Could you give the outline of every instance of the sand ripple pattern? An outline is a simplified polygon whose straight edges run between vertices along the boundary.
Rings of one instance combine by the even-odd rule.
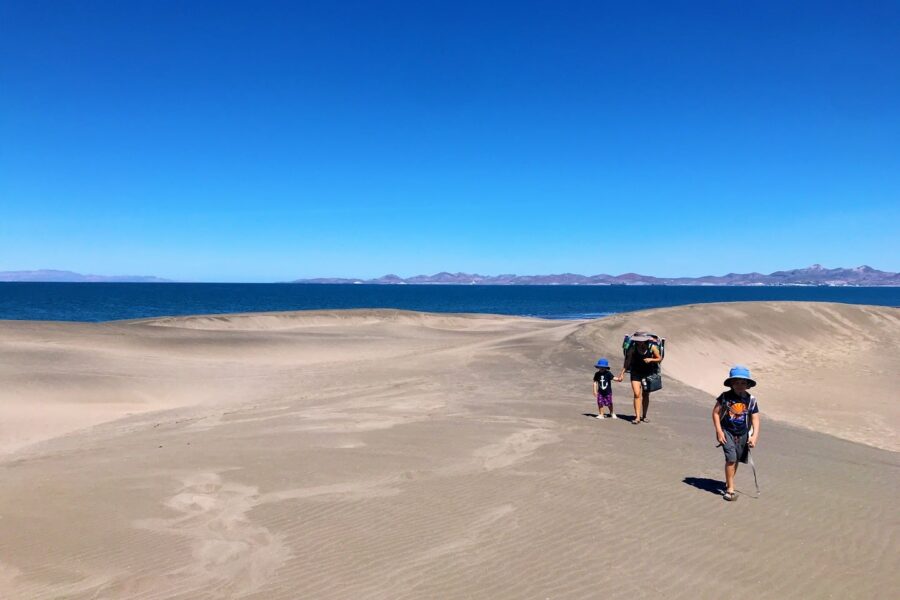
[[[192,562],[154,578],[152,582],[138,580],[134,585],[135,589],[125,590],[133,598],[160,598],[195,597],[201,593],[207,598],[240,598],[253,591],[269,580],[277,569],[291,556],[281,536],[272,534],[268,529],[252,522],[247,513],[260,501],[257,488],[224,480],[219,473],[207,472],[185,477],[181,489],[164,504],[177,514],[169,518],[139,520],[135,527],[190,540]],[[153,590],[139,591],[145,587]]]
[[[838,434],[860,432],[826,398],[789,396],[803,373],[792,363],[826,364],[841,378],[858,368],[868,385],[885,384],[899,369],[878,334],[897,326],[900,310],[761,303],[694,307],[615,316],[598,321],[561,323],[500,317],[440,316],[377,311],[177,319],[158,323],[0,325],[0,390],[14,414],[28,401],[42,410],[132,398],[148,404],[147,412],[65,437],[0,464],[0,599],[29,600],[257,600],[607,598],[714,599],[736,594],[762,598],[893,598],[900,587],[900,523],[894,503],[900,492],[900,454],[814,431],[825,418]],[[756,458],[764,494],[756,500],[745,468],[738,475],[739,503],[725,503],[720,496],[722,457],[712,438],[710,396],[700,383],[718,388],[724,361],[742,354],[757,374],[765,426]],[[597,420],[590,390],[591,366],[598,356],[620,357],[622,331],[657,328],[670,339],[666,387],[653,397],[649,423],[634,428],[627,420]],[[883,385],[884,395],[843,395],[862,416],[885,409],[873,428],[899,431],[893,385]],[[631,416],[627,383],[615,388],[617,413]],[[769,409],[788,411],[783,421],[770,418]],[[163,395],[182,408],[157,403]],[[806,428],[790,426],[798,415]]]

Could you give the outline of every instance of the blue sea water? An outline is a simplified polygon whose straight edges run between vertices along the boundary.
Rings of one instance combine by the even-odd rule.
[[[390,308],[435,312],[488,313],[562,319],[591,318],[610,314],[651,308],[713,302],[774,300],[785,301],[816,301],[893,306],[900,306],[900,288],[639,286],[482,286],[272,284],[123,283],[14,283],[0,283],[0,319],[29,320],[98,321],[181,315],[321,309]]]

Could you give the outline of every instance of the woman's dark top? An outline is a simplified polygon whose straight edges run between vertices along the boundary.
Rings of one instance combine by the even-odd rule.
[[[639,351],[636,345],[632,346],[625,358],[625,369],[630,372],[632,380],[637,380],[658,372],[659,368],[659,363],[645,363],[644,358],[655,358],[651,344],[647,344],[644,351]]]

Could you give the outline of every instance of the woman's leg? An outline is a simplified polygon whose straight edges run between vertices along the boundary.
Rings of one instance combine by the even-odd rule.
[[[634,396],[633,402],[634,406],[634,423],[639,423],[642,416],[642,398],[643,392],[642,385],[640,380],[632,380],[631,383],[632,389]]]

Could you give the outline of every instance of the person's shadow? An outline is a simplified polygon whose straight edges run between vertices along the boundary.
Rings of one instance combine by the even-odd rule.
[[[698,489],[718,495],[722,494],[725,488],[725,485],[724,481],[707,478],[687,477],[683,479],[683,483],[694,487]]]
[[[634,416],[630,416],[618,414],[617,417],[620,420],[629,421],[634,421]],[[582,413],[583,416],[592,418],[596,418],[596,413]]]

